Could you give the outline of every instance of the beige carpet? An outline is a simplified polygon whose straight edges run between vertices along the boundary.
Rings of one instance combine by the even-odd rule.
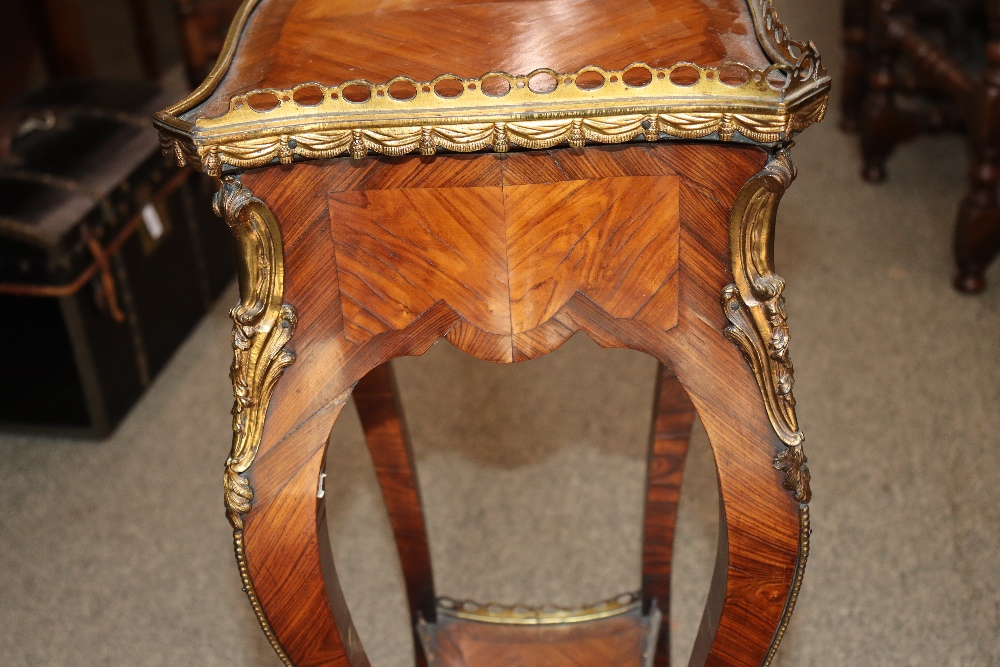
[[[965,170],[963,145],[955,138],[923,140],[899,151],[890,164],[890,182],[877,188],[860,182],[856,142],[837,131],[835,111],[825,124],[806,133],[793,153],[802,173],[780,209],[777,268],[787,278],[799,407],[814,479],[813,551],[796,615],[775,663],[781,666],[1000,666],[1000,514],[995,491],[1000,482],[1000,270],[987,293],[970,299],[951,291],[950,234]],[[0,660],[4,667],[80,666],[279,666],[240,588],[221,500],[221,473],[229,442],[229,306],[232,292],[200,326],[114,437],[104,443],[0,435]],[[425,492],[439,593],[509,602],[581,603],[637,588],[643,461],[654,364],[636,353],[603,350],[579,335],[549,358],[506,368],[472,360],[442,342],[422,358],[397,363]],[[404,667],[411,658],[402,590],[389,537],[355,415],[349,410],[335,431],[329,471],[331,531],[345,589],[375,667]],[[694,442],[682,507],[674,609],[678,665],[693,641],[714,553],[716,501],[710,452],[700,430]],[[779,5],[794,34],[814,37],[835,73],[839,68],[838,3],[781,0]]]

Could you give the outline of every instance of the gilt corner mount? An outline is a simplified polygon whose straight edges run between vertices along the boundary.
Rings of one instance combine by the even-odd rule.
[[[786,282],[773,271],[773,241],[778,204],[797,173],[787,151],[780,151],[771,157],[765,168],[743,187],[733,208],[730,232],[730,251],[734,283],[724,288],[721,297],[722,307],[730,324],[724,332],[737,346],[750,365],[758,384],[770,422],[785,448],[775,459],[774,467],[785,473],[784,487],[800,502],[808,503],[811,497],[810,476],[802,446],[804,437],[798,426],[793,393],[794,372],[789,352],[790,335],[783,293]]]
[[[244,588],[266,637],[285,665],[293,665],[267,621],[248,571],[244,545],[244,517],[250,510],[254,495],[246,474],[256,457],[261,440],[264,419],[272,393],[285,368],[295,361],[295,355],[284,348],[294,333],[297,321],[294,309],[283,301],[284,266],[280,231],[271,210],[236,178],[227,176],[214,200],[215,213],[224,219],[232,232],[237,250],[240,301],[232,310],[234,356],[230,372],[234,396],[232,449],[225,466],[224,483],[226,513],[234,531],[234,548]]]

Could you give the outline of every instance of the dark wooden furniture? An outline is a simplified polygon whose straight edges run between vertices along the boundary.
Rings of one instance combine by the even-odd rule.
[[[198,85],[209,72],[223,48],[228,29],[241,4],[241,0],[173,0],[179,23],[185,68],[192,86]]]
[[[107,435],[122,419],[226,285],[231,281],[235,263],[226,232],[204,223],[213,188],[202,175],[172,167],[160,153],[156,133],[147,123],[148,115],[168,101],[157,85],[140,82],[101,82],[87,79],[53,84],[0,109],[0,305],[16,315],[0,331],[0,344],[7,351],[0,360],[0,373],[10,380],[0,384],[0,428]]]
[[[79,0],[0,0],[0,14],[4,19],[7,29],[4,41],[0,43],[0,56],[5,64],[0,70],[0,104],[28,92],[29,86],[38,84],[33,79],[37,74],[36,60],[40,60],[48,81],[93,77],[101,74],[96,71],[92,51],[93,46],[85,28],[85,14]],[[147,79],[156,81],[163,72],[146,0],[120,0],[121,8],[127,11],[131,24],[134,47],[142,72]]]
[[[862,176],[870,182],[881,182],[886,176],[886,162],[896,146],[925,132],[958,131],[966,135],[970,153],[969,190],[959,207],[953,248],[958,269],[955,285],[960,291],[974,293],[985,289],[985,270],[1000,251],[1000,208],[996,192],[1000,176],[1000,3],[995,0],[848,0],[844,7],[844,42],[847,55],[842,102],[844,128],[859,131],[864,162]]]
[[[766,0],[725,4],[688,0],[475,3],[432,0],[383,3],[376,13],[359,1],[263,0],[244,4],[219,64],[193,95],[156,116],[164,149],[179,161],[224,178],[215,209],[230,224],[241,258],[241,301],[234,309],[234,440],[225,475],[226,503],[244,585],[265,632],[286,665],[369,665],[340,590],[326,532],[323,481],[327,436],[353,391],[397,541],[421,665],[448,667],[668,664],[670,566],[676,509],[689,430],[696,409],[715,449],[723,511],[717,565],[692,665],[768,665],[788,624],[808,554],[809,477],[795,415],[782,280],[774,272],[771,257],[776,206],[795,174],[788,152],[791,137],[824,115],[829,82],[813,46],[791,41]],[[388,362],[399,356],[420,354],[441,337],[477,358],[508,364],[542,357],[581,330],[604,346],[640,349],[662,362],[649,457],[642,590],[576,610],[532,610],[436,597],[417,480]]]

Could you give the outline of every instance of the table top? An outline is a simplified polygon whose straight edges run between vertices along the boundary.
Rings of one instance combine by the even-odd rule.
[[[214,71],[197,91],[156,117],[165,146],[180,161],[216,174],[228,167],[243,168],[349,153],[359,158],[371,151],[395,156],[409,152],[508,150],[511,145],[530,148],[630,141],[643,134],[647,140],[705,138],[780,143],[823,116],[829,81],[813,46],[791,40],[768,0],[652,0],[624,3],[613,0],[380,0],[246,0],[233,25],[227,45]]]

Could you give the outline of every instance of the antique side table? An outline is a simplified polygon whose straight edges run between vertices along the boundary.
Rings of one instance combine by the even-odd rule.
[[[697,410],[714,448],[722,510],[717,564],[691,665],[770,665],[795,604],[808,550],[809,476],[795,414],[782,279],[774,273],[771,256],[777,204],[796,173],[788,155],[793,136],[825,115],[829,81],[813,45],[791,41],[768,0],[542,0],[534,1],[388,0],[373,7],[358,0],[246,0],[218,64],[200,89],[156,117],[164,148],[179,162],[223,178],[215,207],[231,228],[240,254],[240,302],[234,309],[234,439],[225,470],[225,500],[244,586],[269,641],[287,666],[369,665],[338,584],[326,531],[323,488],[325,451],[332,426],[353,391],[396,538],[413,622],[417,664],[443,666],[668,665],[670,564],[679,488],[691,422]],[[454,601],[435,594],[418,487],[389,363],[395,357],[420,354],[441,337],[477,358],[506,364],[542,357],[580,330],[604,346],[637,349],[661,361],[649,458],[641,591],[575,610],[536,610]]]

